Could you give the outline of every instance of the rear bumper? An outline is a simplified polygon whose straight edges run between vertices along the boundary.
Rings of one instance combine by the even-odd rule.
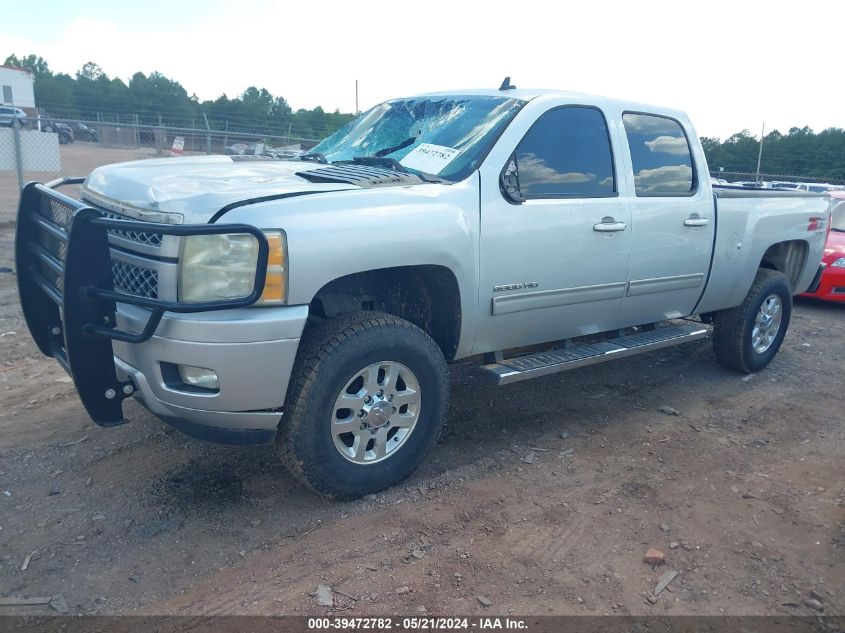
[[[812,285],[809,291],[800,295],[800,296],[836,302],[845,302],[845,268],[827,266],[821,274],[817,288],[813,289]]]
[[[260,443],[272,441],[282,415],[281,411],[301,335],[307,316],[307,305],[272,308],[253,308],[183,315],[169,314],[163,318],[155,336],[140,344],[112,342],[118,379],[129,380],[136,386],[135,396],[146,408],[166,422],[189,435],[208,440],[229,443]],[[168,364],[196,366],[213,370],[220,378],[217,392],[201,391],[174,382],[162,369]],[[118,304],[117,324],[121,329],[134,330],[147,319],[147,311],[133,306]]]

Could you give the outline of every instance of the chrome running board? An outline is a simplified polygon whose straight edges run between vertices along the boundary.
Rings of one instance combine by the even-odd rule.
[[[502,360],[481,367],[499,386],[590,365],[647,352],[704,338],[707,334],[707,330],[702,324],[684,324],[663,327],[605,341],[575,344],[570,347]]]

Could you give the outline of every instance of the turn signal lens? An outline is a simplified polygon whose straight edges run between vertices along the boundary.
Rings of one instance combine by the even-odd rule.
[[[285,276],[283,272],[268,272],[265,281],[264,291],[258,303],[275,303],[285,301],[287,292]]]
[[[285,264],[286,254],[285,250],[284,237],[281,233],[267,233],[266,236],[269,244],[268,267],[283,267]]]
[[[267,268],[264,289],[261,297],[255,305],[282,304],[287,302],[287,281],[288,277],[287,262],[287,247],[285,234],[280,231],[265,231],[269,247]]]

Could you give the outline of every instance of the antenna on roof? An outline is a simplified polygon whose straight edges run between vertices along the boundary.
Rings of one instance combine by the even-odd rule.
[[[503,91],[505,90],[516,89],[516,85],[511,85],[510,80],[510,76],[507,76],[502,83],[499,89],[499,90]]]

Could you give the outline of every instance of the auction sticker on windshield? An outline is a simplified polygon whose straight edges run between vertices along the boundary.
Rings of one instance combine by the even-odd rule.
[[[401,165],[413,169],[432,174],[439,174],[460,152],[460,150],[444,146],[423,143],[415,148],[399,161]]]

